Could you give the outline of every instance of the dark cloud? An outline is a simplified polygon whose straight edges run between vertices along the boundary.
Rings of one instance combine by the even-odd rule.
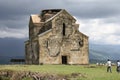
[[[30,0],[24,0],[26,1],[21,0],[17,1],[19,0],[0,0],[0,21],[3,23],[0,23],[1,24],[7,25],[11,25],[12,26],[8,26],[6,27],[11,27],[15,26],[18,27],[15,25],[20,25],[21,23],[25,24],[20,26],[24,26],[24,25],[28,24],[28,20],[30,15],[33,14],[39,13],[42,9],[56,8],[60,8],[68,10],[71,14],[78,17],[79,18],[89,19],[96,18],[103,18],[113,16],[119,15],[120,13],[120,4],[119,6],[120,1],[118,0],[106,0],[102,1],[94,0],[80,0],[82,1],[76,0],[55,0],[57,1],[51,0],[51,2],[46,0],[34,0],[36,1]],[[13,23],[12,23],[8,23],[10,22],[11,19],[11,22],[13,21]],[[9,20],[9,22],[6,21]],[[4,21],[6,22],[3,22]]]
[[[59,8],[56,6],[60,6],[58,5],[62,6],[63,5],[59,3],[61,3],[61,1],[56,1],[55,4],[55,6],[53,0],[52,0],[51,4],[49,1],[43,0],[45,1],[42,1],[38,0],[40,1],[26,0],[25,1],[21,0],[17,1],[15,0],[9,1],[11,0],[3,0],[5,1],[0,1],[0,8],[1,14],[0,12],[1,16],[0,16],[1,18],[4,14],[4,17],[6,13],[7,15],[6,14],[7,18],[9,16],[12,18],[13,17],[17,15],[17,16],[22,15],[28,15],[40,12],[40,10],[44,9],[53,8]]]
[[[0,27],[5,27],[12,28],[16,28],[20,29],[21,27],[21,29],[27,27],[29,22],[29,18],[25,16],[26,17],[20,18],[19,17],[15,19],[10,19],[12,20],[8,19],[4,20],[0,20]]]
[[[42,9],[56,8],[60,8],[65,9],[73,15],[82,20],[83,19],[88,21],[92,19],[103,19],[103,21],[101,21],[105,24],[106,23],[119,23],[119,21],[118,17],[120,13],[120,4],[119,6],[120,1],[118,0],[106,0],[102,1],[94,0],[50,0],[52,1],[44,0],[24,0],[0,0],[0,28],[3,27],[7,27],[8,29],[12,28],[13,29],[27,29],[29,21],[29,16],[32,14],[39,14]],[[113,17],[115,18],[112,18]]]
[[[54,3],[50,3],[47,1],[48,2],[44,1],[40,1],[26,0],[25,1],[21,0],[17,1],[18,0],[10,0],[12,1],[8,0],[0,0],[0,27],[4,27],[1,25],[3,25],[9,28],[23,28],[27,26],[28,26],[29,20],[29,16],[32,14],[39,14],[42,9],[54,8],[58,8],[54,6],[58,6],[58,5],[62,6],[63,5],[59,3],[63,3],[61,1],[57,1],[56,5],[51,5]]]
[[[5,1],[0,1],[0,8],[1,14],[0,12],[1,16],[0,17],[2,17],[4,16],[5,19],[5,14],[7,14],[6,17],[14,18],[14,16],[19,15],[23,16],[24,15],[29,15],[31,14],[41,12],[39,11],[43,9],[56,8],[64,8],[71,12],[74,16],[76,16],[84,18],[94,18],[105,17],[115,15],[120,13],[120,8],[119,10],[120,4],[119,6],[120,1],[116,0],[112,1],[114,0],[106,0],[102,1],[94,0],[80,0],[82,1],[76,0],[55,0],[57,1],[51,0],[51,2],[46,0],[38,1],[28,0],[24,1],[22,0],[18,1],[14,0],[10,1],[11,0],[3,0]]]
[[[101,1],[95,0],[91,1],[93,0],[90,1],[88,0],[88,2],[86,1],[80,1],[77,3],[72,4],[72,2],[71,4],[69,7],[69,8],[70,12],[76,16],[80,17],[81,18],[103,18],[108,17],[115,16],[120,14],[120,8],[117,7],[120,7],[119,2],[120,4],[120,1],[116,0],[115,1],[111,0],[107,0]],[[70,8],[71,5],[73,6],[71,7]]]
[[[107,18],[103,18],[103,20],[101,20],[105,23],[103,24],[107,23],[111,23],[118,24],[120,25],[120,21],[119,23],[120,19],[120,14],[118,17],[117,15],[112,17]]]
[[[81,22],[84,22],[82,27],[84,27],[83,30],[84,31],[89,34],[89,33],[96,32],[94,31],[99,32],[98,29],[100,28],[95,29],[93,28],[97,25],[93,26],[94,22],[95,24],[94,19],[100,19],[99,22],[100,20],[101,24],[111,24],[111,23],[115,24],[115,25],[119,23],[120,19],[120,0],[0,0],[0,52],[0,56],[23,56],[24,54],[24,41],[26,40],[28,40],[24,38],[29,36],[23,36],[25,35],[29,35],[25,33],[28,31],[29,16],[32,14],[39,14],[42,9],[51,9],[51,8],[65,9],[71,14],[81,20]],[[90,40],[90,42],[102,44],[101,41],[101,40]],[[111,34],[119,36],[120,35],[119,32],[115,32],[117,33],[111,33]],[[101,37],[102,41],[105,42],[103,39],[105,37]],[[96,34],[95,38],[96,37],[101,36]],[[116,30],[120,30],[119,27],[118,29],[114,29]],[[13,39],[9,38],[11,37],[15,38]],[[94,29],[92,30],[90,32],[90,29]],[[95,34],[91,34],[92,36]],[[93,22],[90,21],[94,20],[93,21]],[[98,24],[97,27],[99,26],[100,27]],[[2,32],[3,35],[1,35]],[[107,37],[109,37],[108,34]],[[8,38],[5,37],[10,37]],[[105,35],[104,33],[103,35]],[[118,41],[117,39],[116,41]]]

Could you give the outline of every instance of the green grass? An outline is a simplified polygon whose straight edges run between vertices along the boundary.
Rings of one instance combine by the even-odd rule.
[[[65,75],[69,74],[67,75],[74,73],[80,73],[86,76],[85,77],[81,77],[81,78],[75,80],[120,80],[120,73],[118,73],[116,72],[116,68],[114,65],[112,68],[112,73],[107,73],[106,70],[106,66],[98,66],[94,68],[91,68],[86,65],[87,66],[83,65],[85,66],[81,65],[0,65],[0,70],[9,69],[9,70],[26,71],[39,72],[43,73],[56,74],[61,75]],[[94,66],[96,65],[92,65],[90,66]]]

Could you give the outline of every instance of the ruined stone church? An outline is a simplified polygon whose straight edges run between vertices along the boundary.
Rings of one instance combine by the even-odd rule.
[[[79,24],[76,24],[76,19],[65,10],[63,9],[48,9],[46,10],[42,10],[40,14],[35,15],[31,15],[30,17],[29,26],[29,40],[25,41],[25,56],[26,64],[89,64],[89,49],[88,36],[87,36],[79,31],[78,28],[79,28]]]

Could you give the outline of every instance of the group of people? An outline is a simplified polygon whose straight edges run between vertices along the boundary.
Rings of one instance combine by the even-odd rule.
[[[112,63],[108,58],[107,63],[107,72],[111,72],[112,74],[112,68],[111,70]],[[116,70],[119,74],[120,70],[120,61],[118,60],[117,61],[117,65]]]

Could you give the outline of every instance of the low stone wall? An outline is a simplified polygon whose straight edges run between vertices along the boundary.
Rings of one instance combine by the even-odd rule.
[[[35,72],[23,71],[19,71],[5,70],[0,70],[0,80],[22,80],[26,78],[30,78],[32,80],[70,80],[70,78],[83,77],[84,77],[86,76],[80,73],[73,73],[70,75],[63,75],[51,74],[45,73],[47,74],[43,73]],[[7,78],[8,79],[3,79],[3,78]]]

